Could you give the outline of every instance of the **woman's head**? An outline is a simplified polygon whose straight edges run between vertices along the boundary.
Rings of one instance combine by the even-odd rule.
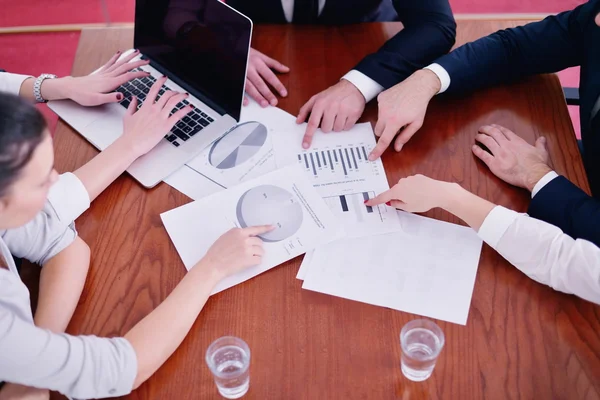
[[[46,200],[49,188],[57,180],[57,174],[53,167],[54,160],[52,142],[44,118],[38,110],[31,104],[17,96],[0,93],[0,229],[14,228],[23,225],[31,220],[42,208]]]

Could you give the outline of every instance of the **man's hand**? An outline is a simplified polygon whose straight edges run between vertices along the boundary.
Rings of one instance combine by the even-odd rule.
[[[311,97],[307,103],[303,105],[299,112],[296,122],[299,124],[304,122],[309,114],[308,125],[303,140],[303,148],[307,149],[311,145],[314,134],[320,125],[322,131],[326,133],[333,131],[338,132],[351,129],[363,113],[366,103],[365,99],[361,92],[350,82],[345,79],[341,79],[338,83],[319,93]]]
[[[378,99],[379,110],[377,123],[375,129],[375,135],[379,137],[378,143],[369,156],[369,160],[373,161],[381,156],[397,134],[394,146],[395,150],[399,152],[402,148],[414,134],[422,126],[428,105],[431,99],[439,92],[441,85],[439,78],[431,70],[423,69],[414,73],[404,81],[379,94]]]
[[[534,147],[511,131],[499,125],[490,125],[481,127],[475,139],[489,149],[489,153],[477,145],[473,145],[472,150],[474,154],[486,164],[494,175],[508,183],[532,191],[536,183],[546,174],[552,170],[548,165],[549,156],[546,147],[546,139],[542,137],[538,138]]]
[[[48,390],[44,389],[39,389],[16,384],[10,383],[6,383],[0,391],[0,400],[50,400],[50,394]]]
[[[278,102],[276,96],[272,93],[270,88],[267,83],[279,93],[283,97],[287,97],[287,90],[272,70],[282,73],[287,73],[290,69],[286,66],[275,60],[256,50],[251,48],[250,50],[247,75],[245,90],[247,94],[263,107],[267,107],[269,105],[276,106]],[[243,105],[249,105],[249,99],[245,96]]]

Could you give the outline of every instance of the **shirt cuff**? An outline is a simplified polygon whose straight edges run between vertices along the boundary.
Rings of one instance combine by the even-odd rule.
[[[451,79],[447,71],[440,65],[436,63],[433,63],[423,69],[427,69],[433,72],[439,79],[441,83],[441,86],[438,94],[446,91],[450,85]]]
[[[11,94],[19,95],[22,84],[25,80],[33,76],[8,73],[0,73],[0,92],[13,93]]]
[[[60,175],[59,179],[50,189],[48,196],[48,200],[54,209],[60,221],[69,224],[72,222],[90,207],[90,199],[86,188],[76,175],[70,172]]]
[[[495,249],[505,232],[519,215],[519,213],[500,206],[495,206],[487,216],[481,226],[478,232],[478,236],[490,246]]]
[[[534,187],[532,191],[532,198],[545,186],[554,179],[558,177],[559,175],[554,171],[550,171],[539,180]]]
[[[364,97],[367,103],[373,99],[381,92],[384,90],[383,86],[364,74],[356,70],[351,70],[341,78],[348,81],[354,85],[361,93]]]

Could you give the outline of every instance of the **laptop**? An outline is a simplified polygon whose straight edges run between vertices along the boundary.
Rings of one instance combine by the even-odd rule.
[[[158,94],[171,90],[190,93],[189,97],[178,104],[172,112],[191,104],[196,107],[175,126],[155,148],[137,160],[126,171],[145,187],[150,188],[184,165],[212,143],[224,135],[239,122],[241,112],[252,29],[252,23],[250,19],[218,0],[137,0],[136,5],[134,47],[140,51],[138,58],[150,60],[150,64],[139,69],[149,72],[151,76],[131,81],[118,88],[124,95],[123,101],[96,107],[83,107],[69,100],[49,102],[48,106],[99,150],[104,150],[122,134],[122,119],[133,95],[137,96],[139,108],[156,79],[164,75],[170,77]],[[124,53],[122,58],[131,53],[133,49]]]

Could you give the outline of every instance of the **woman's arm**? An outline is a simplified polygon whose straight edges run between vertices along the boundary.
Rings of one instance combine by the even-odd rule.
[[[420,175],[402,179],[391,189],[366,204],[373,205],[384,203],[411,212],[423,212],[436,207],[440,207],[459,217],[477,231],[480,237],[513,265],[533,279],[561,291],[573,294],[600,305],[600,267],[598,263],[600,256],[600,249],[592,243],[581,239],[575,240],[555,226],[547,223],[493,204],[469,192],[457,184],[438,181]]]
[[[147,153],[162,140],[165,134],[182,118],[192,110],[191,106],[185,107],[170,116],[170,112],[180,102],[186,98],[189,94],[179,94],[169,91],[157,99],[158,93],[167,78],[163,77],[157,80],[150,90],[146,100],[136,113],[137,99],[133,98],[124,118],[123,134],[107,148],[87,163],[74,172],[86,188],[92,201],[117,178],[139,157]]]
[[[76,237],[72,244],[45,263],[41,272],[37,307],[34,319],[36,326],[58,333],[64,332],[74,312],[77,305],[86,280],[90,259],[90,250],[86,243],[80,238]]]

